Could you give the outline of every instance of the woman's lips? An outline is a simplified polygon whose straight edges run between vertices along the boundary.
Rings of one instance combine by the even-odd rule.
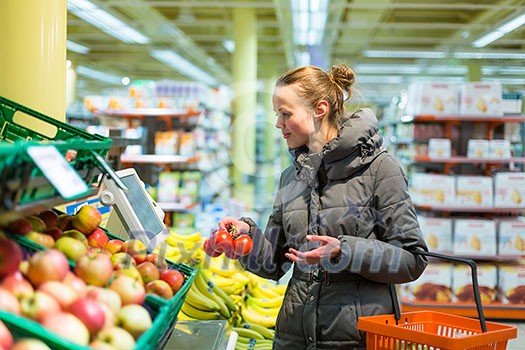
[[[289,138],[290,134],[291,133],[286,133],[284,134],[283,135],[284,140],[285,139]]]

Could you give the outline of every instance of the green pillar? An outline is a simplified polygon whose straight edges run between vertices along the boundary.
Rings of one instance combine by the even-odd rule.
[[[482,76],[482,72],[481,67],[482,69],[482,64],[478,61],[471,61],[467,63],[468,70],[467,79],[469,81],[481,81]]]
[[[256,173],[255,140],[257,89],[257,41],[255,8],[234,8],[233,13],[233,28],[235,47],[233,55],[233,109],[234,115],[231,152],[232,160],[231,176],[233,181],[234,195],[237,199],[243,200],[250,205],[253,205],[254,188],[250,180]]]

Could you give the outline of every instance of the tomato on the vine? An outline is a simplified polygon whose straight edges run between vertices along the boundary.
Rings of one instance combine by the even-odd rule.
[[[232,250],[233,244],[233,239],[231,234],[227,230],[219,229],[213,233],[210,239],[210,244],[214,249],[215,251],[220,253],[225,252]]]
[[[217,257],[221,255],[222,253],[215,250],[211,243],[210,239],[206,239],[203,244],[203,248],[205,252],[208,256],[215,257]]]
[[[240,256],[244,256],[250,253],[253,247],[253,242],[252,238],[248,235],[244,234],[242,234],[233,240],[233,250],[236,256],[237,254],[240,258]]]

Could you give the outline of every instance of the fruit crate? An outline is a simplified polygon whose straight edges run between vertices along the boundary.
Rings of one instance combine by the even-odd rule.
[[[153,323],[151,328],[140,336],[136,341],[134,350],[150,350],[163,349],[169,338],[177,321],[177,316],[182,306],[185,297],[190,287],[196,272],[193,268],[180,264],[176,264],[168,261],[169,268],[175,268],[184,273],[185,281],[181,288],[170,300],[166,300],[154,295],[147,295],[143,305],[151,315]],[[15,338],[30,337],[39,339],[46,343],[52,350],[88,350],[89,347],[79,345],[48,330],[37,322],[24,317],[0,310],[0,320],[4,322]],[[7,234],[10,239],[14,239],[20,246],[24,255],[24,260],[36,252],[47,248],[33,242],[22,236]],[[108,236],[112,239],[121,239],[108,232]],[[74,268],[75,262],[69,261],[70,268]]]
[[[112,171],[104,160],[112,143],[111,139],[98,135],[92,134],[45,115],[8,99],[0,96],[0,201],[0,210],[18,210],[27,206],[33,206],[43,201],[60,198],[58,191],[48,181],[27,152],[27,147],[34,146],[53,145],[65,158],[90,188],[98,179],[99,173]],[[46,133],[34,130],[24,124],[30,122]],[[78,196],[78,198],[90,195],[93,191]]]

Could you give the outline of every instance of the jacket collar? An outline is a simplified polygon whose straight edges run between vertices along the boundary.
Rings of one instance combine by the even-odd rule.
[[[319,153],[314,154],[310,154],[307,147],[303,146],[289,150],[295,159],[295,164],[298,169],[299,173],[302,173],[310,179],[315,176],[322,161],[326,169],[328,179],[335,180],[346,178],[370,163],[378,155],[386,151],[383,145],[383,140],[378,131],[377,118],[371,109],[365,108],[343,117],[337,137],[328,142]]]

